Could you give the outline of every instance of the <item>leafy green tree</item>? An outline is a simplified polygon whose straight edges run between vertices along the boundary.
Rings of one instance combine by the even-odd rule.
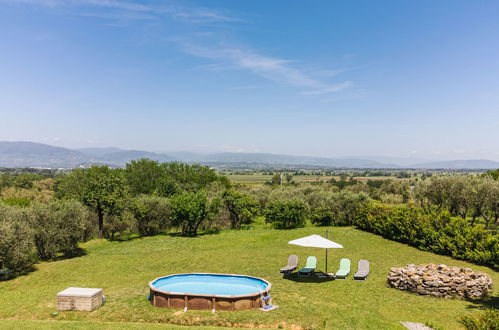
[[[33,187],[33,182],[37,180],[43,179],[43,177],[34,173],[22,173],[16,176],[15,177],[14,182],[14,186],[18,188],[20,188],[29,189]]]
[[[231,222],[231,227],[234,229],[240,229],[242,224],[247,224],[251,223],[252,218],[258,213],[258,203],[252,196],[239,192],[235,190],[226,190],[222,196],[222,200],[229,213],[230,218]]]
[[[290,229],[304,226],[308,212],[308,205],[304,201],[297,199],[292,199],[290,200],[278,200],[268,203],[268,204],[264,212],[266,223],[272,223],[275,228],[280,229]]]
[[[180,189],[178,190],[196,191],[207,188],[212,183],[218,182],[227,188],[231,187],[230,181],[225,175],[220,175],[213,169],[209,167],[196,164],[189,164],[178,162],[162,163],[161,166],[165,176],[164,180],[172,180],[177,184]]]
[[[125,173],[125,177],[130,188],[131,194],[135,195],[148,194],[152,194],[158,191],[163,174],[163,170],[157,161],[146,159],[140,159],[138,160],[133,160],[126,164]]]
[[[197,192],[185,192],[175,195],[170,199],[171,215],[171,221],[173,226],[180,227],[182,235],[187,236],[195,236],[201,224],[206,221],[211,221],[218,212],[220,204],[218,199],[209,200],[206,192],[202,190]]]
[[[144,195],[135,199],[131,204],[131,210],[136,220],[139,235],[144,236],[151,236],[159,234],[170,226],[170,205],[168,199],[157,196],[148,196]]]
[[[143,194],[156,194],[160,196],[167,197],[172,195],[178,192],[180,188],[179,184],[175,180],[167,170],[168,166],[160,164],[156,161],[148,159],[141,159],[137,160],[134,160],[126,164],[125,175],[132,194],[136,196]]]
[[[122,170],[118,169],[111,169],[107,166],[92,166],[89,170],[78,169],[74,171],[69,175],[64,178],[58,188],[58,194],[68,198],[76,198],[96,212],[98,218],[99,238],[104,238],[104,216],[119,215],[124,209],[128,194],[128,188],[125,177]]]

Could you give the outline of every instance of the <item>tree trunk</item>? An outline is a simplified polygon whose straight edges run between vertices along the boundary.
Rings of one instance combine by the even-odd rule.
[[[486,217],[483,213],[482,216],[485,221],[485,229],[487,230],[489,227],[489,223],[491,218],[490,217]]]
[[[473,214],[471,225],[474,226],[475,224],[476,219],[477,215],[477,214],[476,210]]]
[[[102,239],[104,236],[104,230],[103,226],[104,226],[103,220],[103,216],[104,216],[103,212],[100,208],[97,210],[98,218],[98,223],[99,231],[98,235],[99,239]]]

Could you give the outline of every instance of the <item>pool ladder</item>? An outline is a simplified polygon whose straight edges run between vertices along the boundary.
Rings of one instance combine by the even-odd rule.
[[[261,289],[260,288],[261,303],[264,310],[270,309],[273,307],[272,302],[272,301],[269,290],[267,293],[267,296],[264,295],[265,293],[266,292]]]

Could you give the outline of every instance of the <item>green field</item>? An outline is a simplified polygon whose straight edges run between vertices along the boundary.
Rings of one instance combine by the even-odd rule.
[[[286,263],[288,254],[298,254],[302,266],[307,255],[317,255],[320,269],[324,270],[324,250],[287,245],[289,240],[312,234],[322,234],[325,228],[309,227],[292,230],[273,230],[260,225],[256,228],[188,238],[165,235],[120,242],[96,240],[83,244],[86,255],[76,258],[38,264],[36,271],[16,279],[0,283],[0,328],[68,328],[81,329],[106,328],[145,329],[144,323],[161,324],[217,326],[349,329],[403,329],[399,321],[428,323],[440,329],[459,329],[458,316],[475,314],[478,307],[488,302],[476,303],[460,300],[443,300],[406,293],[385,286],[386,276],[390,267],[403,266],[409,263],[443,263],[450,265],[470,267],[490,274],[495,282],[499,282],[499,274],[490,269],[426,252],[349,227],[329,229],[331,239],[342,244],[346,248],[330,251],[329,258],[330,271],[338,267],[339,257],[351,258],[354,273],[358,259],[368,259],[371,263],[371,275],[366,282],[351,281],[351,276],[345,281],[318,282],[314,279],[294,280],[284,279],[277,270]],[[258,311],[220,312],[189,311],[185,313],[151,306],[146,299],[149,281],[163,275],[183,272],[209,272],[246,274],[265,278],[272,283],[272,296],[279,309],[268,313]],[[57,292],[71,286],[102,287],[108,303],[93,312],[62,312],[55,316]]]
[[[272,175],[258,174],[232,174],[228,176],[231,181],[235,183],[247,185],[260,185],[272,181]],[[340,176],[310,175],[298,175],[293,177],[293,181],[298,183],[313,182],[325,182],[329,181],[334,178],[336,180],[340,180]],[[409,180],[397,178],[393,176],[376,176],[374,177],[354,177],[355,180],[362,182],[366,182],[369,180],[394,180],[398,181]]]

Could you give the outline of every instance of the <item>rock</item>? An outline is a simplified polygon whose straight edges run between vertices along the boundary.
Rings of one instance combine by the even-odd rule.
[[[441,264],[437,266],[438,270],[445,271],[449,270],[449,267],[443,264]]]
[[[415,266],[414,264],[410,264],[405,267],[399,268],[391,268],[387,280],[388,285],[401,290],[406,290],[420,294],[443,298],[480,298],[492,292],[492,280],[490,276],[482,272],[475,272],[469,268],[449,267],[443,264],[436,265],[432,264]]]
[[[403,321],[399,322],[407,328],[407,329],[414,330],[433,330],[433,329],[425,325],[420,323],[410,322],[401,322]]]

